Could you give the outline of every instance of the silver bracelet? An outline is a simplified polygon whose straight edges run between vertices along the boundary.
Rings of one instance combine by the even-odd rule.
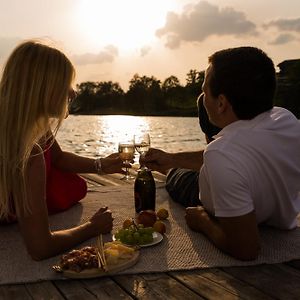
[[[101,158],[97,158],[96,160],[95,158],[95,167],[96,173],[100,175],[104,173],[102,169],[102,167]]]

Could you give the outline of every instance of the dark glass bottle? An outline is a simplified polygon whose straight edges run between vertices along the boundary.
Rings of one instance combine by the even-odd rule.
[[[155,212],[155,204],[156,190],[155,183],[151,170],[146,168],[141,168],[138,172],[134,185],[134,189],[135,207],[136,213],[138,213],[143,210],[154,210]]]

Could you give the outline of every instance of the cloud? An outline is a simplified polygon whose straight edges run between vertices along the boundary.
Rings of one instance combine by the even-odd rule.
[[[97,54],[91,53],[87,53],[80,55],[76,55],[72,56],[72,60],[75,64],[80,65],[97,64],[101,64],[107,62],[113,62],[116,56],[117,58],[118,54],[118,48],[112,45],[108,45],[101,51]]]
[[[151,48],[150,46],[145,46],[140,49],[140,53],[141,57],[144,57],[145,56],[150,52]]]
[[[294,35],[288,34],[281,34],[278,36],[272,41],[271,40],[270,44],[275,45],[279,45],[286,44],[296,39]]]
[[[264,25],[265,28],[271,27],[275,27],[280,30],[287,31],[291,31],[300,33],[300,18],[295,18],[293,19],[281,19],[273,20],[265,24]]]
[[[165,26],[156,31],[156,35],[161,38],[165,37],[167,41],[166,46],[170,48],[178,48],[182,41],[189,42],[200,42],[212,35],[235,35],[237,36],[245,34],[254,34],[256,28],[255,24],[247,20],[244,13],[237,11],[230,7],[220,9],[216,6],[205,1],[201,1],[196,4],[186,6],[185,9],[181,15],[173,12],[168,13]]]

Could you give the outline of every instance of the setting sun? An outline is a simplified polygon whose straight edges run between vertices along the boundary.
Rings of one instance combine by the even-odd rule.
[[[164,25],[166,14],[173,8],[174,4],[171,0],[157,1],[151,1],[151,2],[139,0],[124,1],[116,0],[105,1],[91,0],[89,1],[83,0],[78,3],[76,11],[76,15],[78,27],[87,43],[94,47],[98,47],[104,45],[111,44],[123,50],[127,50],[142,47],[152,42],[155,38],[155,30]]]

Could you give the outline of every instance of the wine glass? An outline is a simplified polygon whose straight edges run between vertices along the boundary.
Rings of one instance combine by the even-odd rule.
[[[140,155],[140,158],[145,156],[148,151],[149,151],[150,145],[150,135],[147,133],[140,133],[142,134],[138,134],[134,135],[134,144],[135,148]],[[148,168],[144,165],[140,165],[141,169],[143,169]]]
[[[118,149],[119,155],[122,161],[128,164],[129,163],[133,160],[135,151],[134,141],[133,138],[128,138],[119,142],[118,147]],[[130,175],[128,168],[129,167],[125,167],[126,171],[126,172],[125,176],[120,179],[123,180],[129,180],[133,178],[135,178],[134,177]]]

